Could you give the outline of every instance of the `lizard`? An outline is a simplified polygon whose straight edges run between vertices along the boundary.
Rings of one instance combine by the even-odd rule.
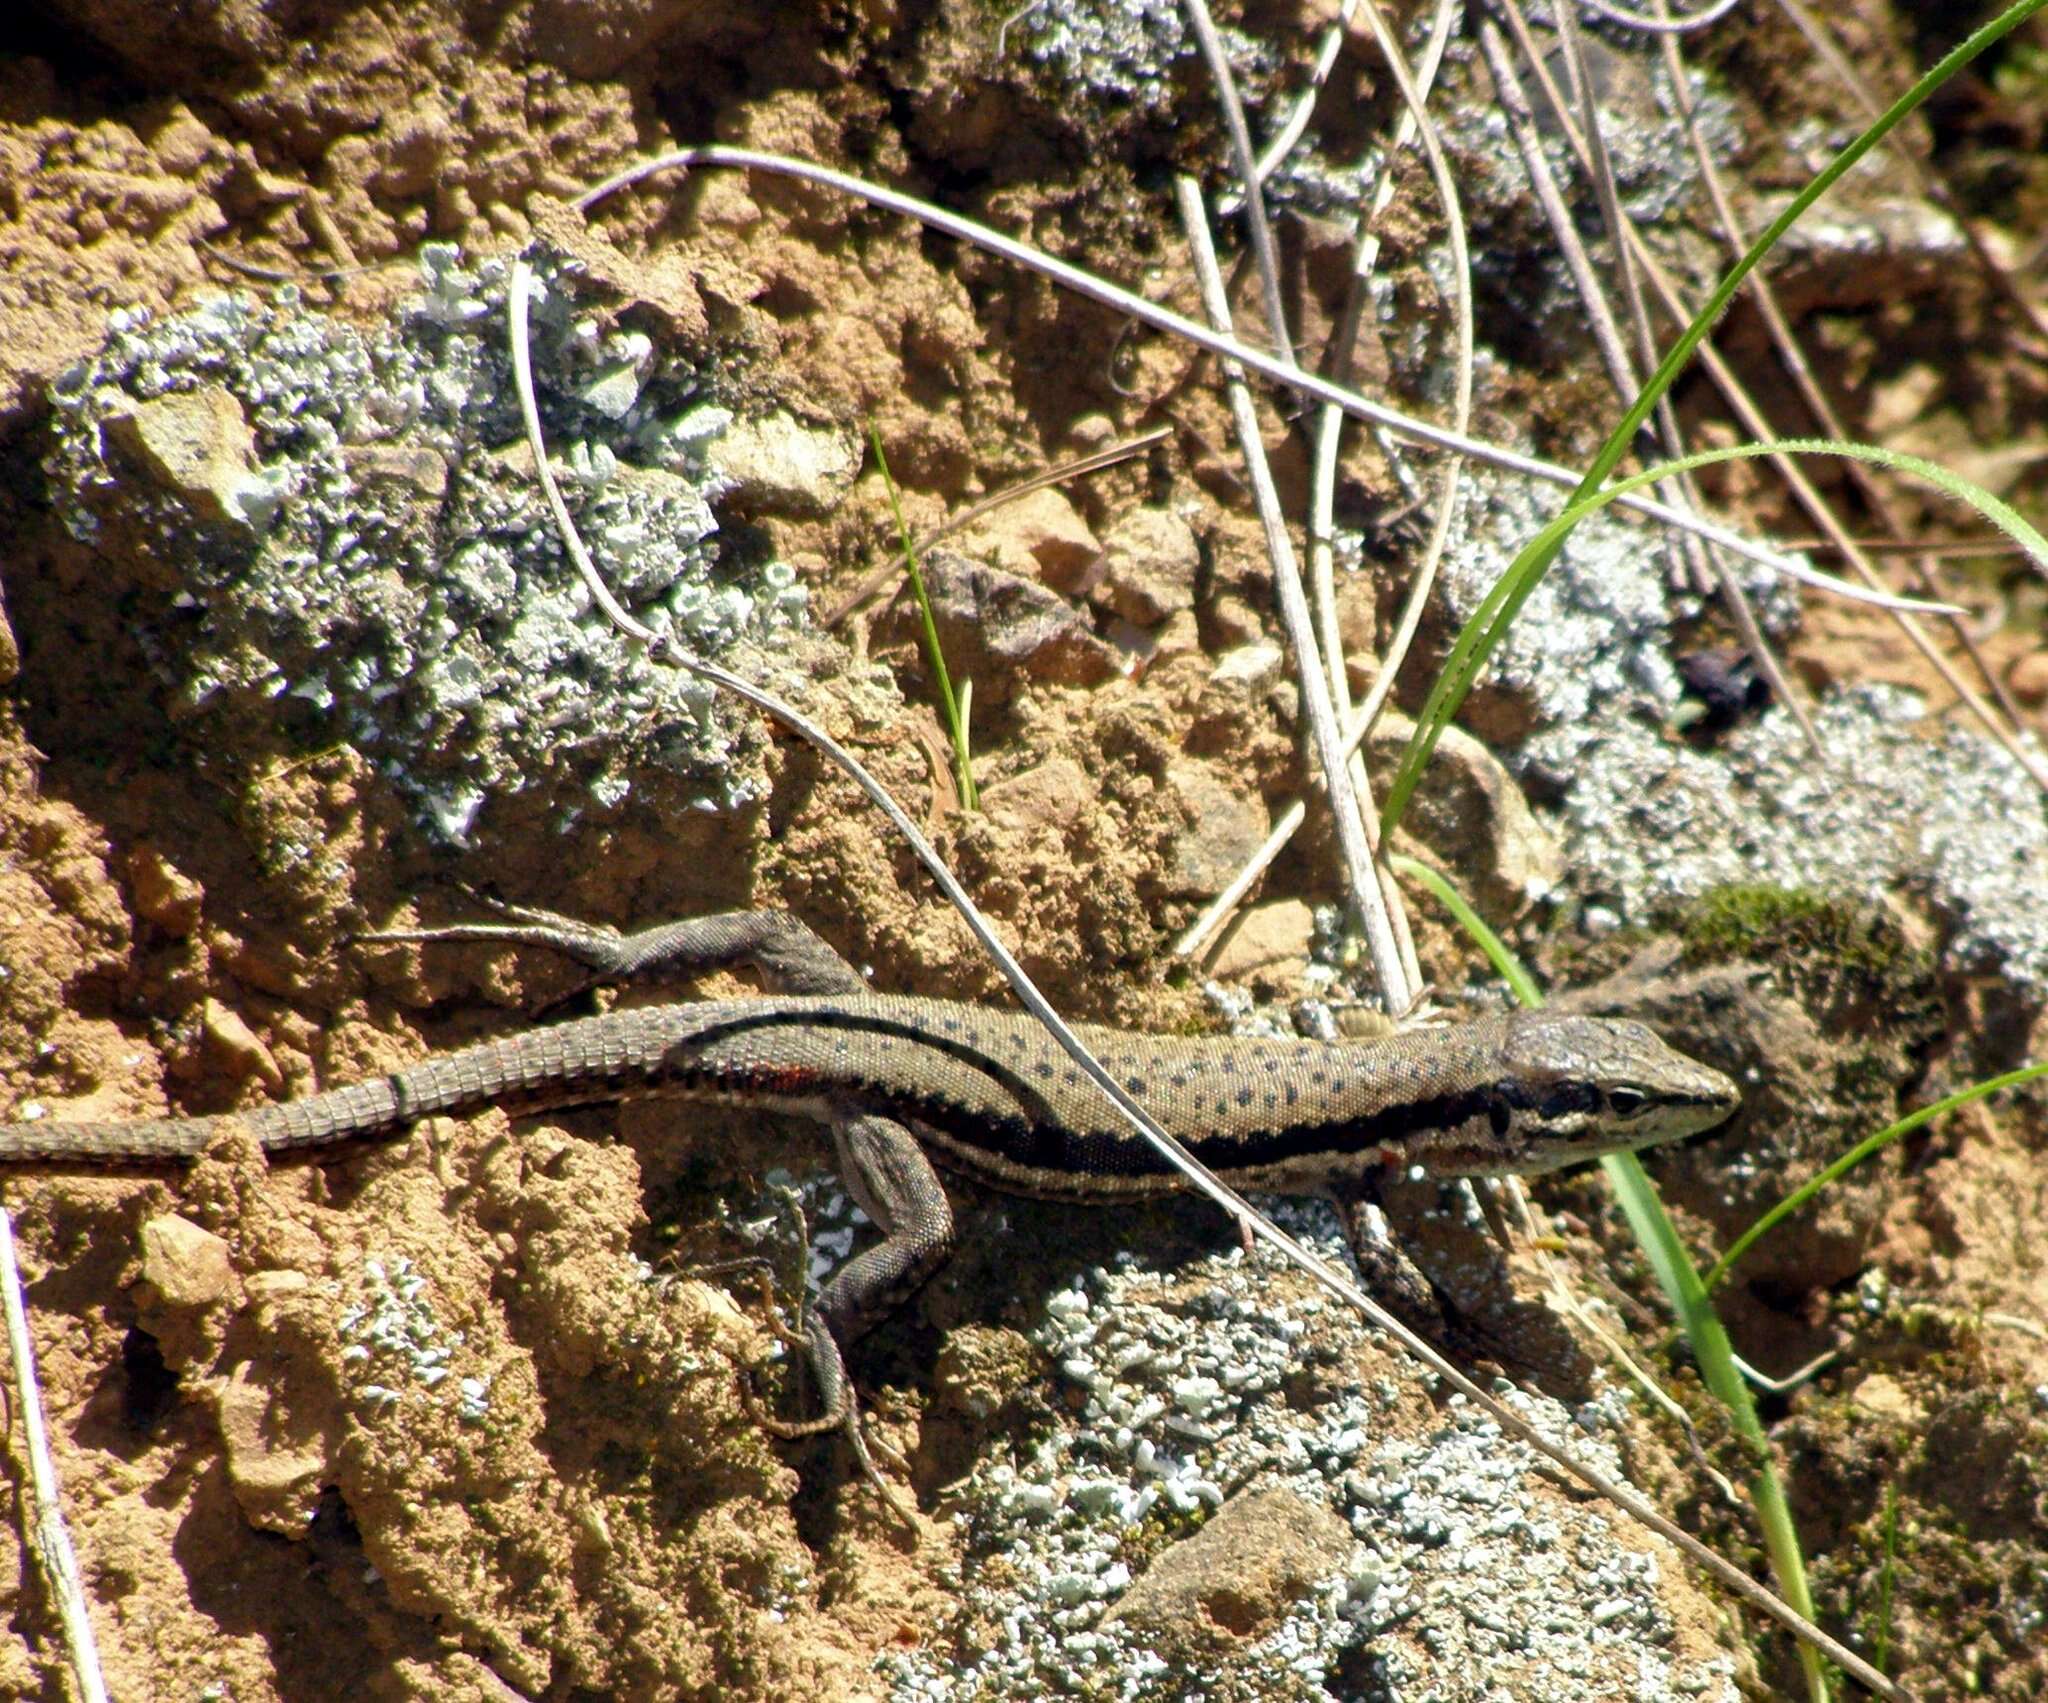
[[[953,1215],[934,1165],[1004,1192],[1088,1204],[1126,1203],[1187,1186],[1029,1015],[947,1000],[881,994],[803,921],[784,911],[734,911],[625,932],[543,911],[502,905],[507,921],[364,934],[361,943],[486,942],[553,949],[585,967],[582,987],[751,966],[768,991],[758,997],[632,1005],[528,1029],[296,1100],[214,1115],[103,1122],[0,1122],[0,1164],[97,1167],[190,1162],[233,1126],[248,1130],[270,1157],[327,1159],[430,1118],[499,1107],[513,1114],[655,1096],[798,1113],[831,1129],[840,1175],[881,1239],[844,1263],[801,1314],[797,1333],[824,1414],[805,1422],[758,1419],[786,1438],[843,1429],[864,1474],[901,1516],[865,1442],[843,1353],[933,1275],[954,1245]],[[1630,1020],[1523,1011],[1341,1044],[1274,1038],[1167,1038],[1080,1024],[1076,1032],[1127,1090],[1203,1163],[1235,1188],[1333,1197],[1362,1272],[1399,1315],[1442,1338],[1452,1332],[1449,1306],[1388,1236],[1377,1202],[1383,1182],[1406,1171],[1439,1177],[1541,1173],[1603,1154],[1673,1142],[1722,1122],[1739,1102],[1735,1084]]]

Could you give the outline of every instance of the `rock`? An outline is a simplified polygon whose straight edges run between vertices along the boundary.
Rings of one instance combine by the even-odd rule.
[[[1128,1626],[1185,1657],[1198,1657],[1254,1640],[1277,1625],[1295,1604],[1344,1567],[1354,1546],[1350,1530],[1339,1516],[1284,1489],[1234,1497],[1197,1533],[1163,1552],[1105,1619]]]
[[[403,488],[408,494],[438,502],[446,493],[448,481],[447,460],[431,449],[395,444],[350,445],[343,453],[350,477],[366,485],[389,484]]]
[[[986,560],[1011,574],[1039,580],[1061,592],[1075,593],[1102,557],[1103,548],[1069,501],[1057,490],[1047,486],[1004,504],[961,533],[954,543],[962,553]]]
[[[142,1227],[141,1283],[147,1286],[152,1301],[157,1305],[188,1310],[209,1307],[230,1295],[233,1287],[233,1272],[226,1241],[177,1214],[167,1214],[148,1220]]]
[[[1076,417],[1068,427],[1067,444],[1070,454],[1077,456],[1091,454],[1107,448],[1117,440],[1118,432],[1114,420],[1106,414],[1092,413]]]
[[[1056,757],[1030,770],[979,789],[983,811],[994,823],[1017,831],[1044,826],[1061,831],[1073,825],[1093,798],[1096,790],[1081,767],[1069,759]]]
[[[102,428],[107,442],[162,491],[179,499],[198,519],[257,533],[267,528],[278,498],[257,467],[252,430],[236,397],[219,385],[209,385],[139,403],[131,412],[110,417]]]
[[[1229,651],[1219,658],[1210,673],[1208,683],[1212,686],[1241,692],[1247,696],[1255,695],[1280,677],[1285,661],[1284,653],[1279,646],[1268,643],[1251,643]]]
[[[1208,658],[1199,656],[1202,648],[1199,626],[1193,611],[1182,611],[1169,617],[1156,627],[1142,627],[1120,617],[1112,618],[1103,634],[1104,638],[1126,658],[1132,671],[1140,678],[1154,663],[1183,658],[1198,658],[1205,668]]]
[[[1721,732],[1739,719],[1770,704],[1770,685],[1756,670],[1749,656],[1740,646],[1718,646],[1678,654],[1672,659],[1692,701],[1681,705],[1673,721],[1681,721],[1687,711],[1695,711],[1698,719],[1681,724],[1704,731]]]
[[[193,934],[201,918],[204,893],[199,883],[180,871],[152,846],[138,843],[127,855],[126,867],[135,909],[140,916],[173,937],[183,938]]]
[[[2038,707],[2048,703],[2048,650],[2035,650],[2013,662],[2006,678],[2008,688],[2016,700],[2030,707]]]
[[[243,1361],[231,1369],[216,1402],[217,1421],[224,1449],[229,1483],[242,1513],[251,1525],[292,1537],[302,1537],[315,1512],[323,1484],[331,1477],[329,1452],[321,1425],[303,1422],[268,1386],[253,1362]]]
[[[1111,620],[1103,634],[1105,641],[1118,651],[1134,674],[1143,675],[1160,653],[1151,630],[1119,617]]]
[[[1208,602],[1207,621],[1216,645],[1227,649],[1239,647],[1252,649],[1267,648],[1263,638],[1265,623],[1258,609],[1235,593],[1224,591],[1216,594]]]
[[[342,1438],[349,1432],[343,1403],[363,1393],[364,1375],[343,1356],[337,1364],[334,1293],[298,1269],[272,1268],[251,1272],[243,1282],[247,1302],[233,1323],[227,1375],[206,1381],[223,1446],[228,1484],[243,1515],[254,1527],[303,1538],[326,1487],[335,1483]]]
[[[637,363],[629,359],[605,364],[575,387],[574,393],[579,401],[608,420],[615,422],[623,421],[639,401],[641,376]]]
[[[1510,920],[1563,879],[1564,857],[1553,836],[1534,817],[1514,780],[1479,741],[1452,725],[1437,744],[1401,826],[1452,870],[1483,918],[1497,926]],[[1367,763],[1377,786],[1383,788],[1391,778],[1415,725],[1391,710],[1383,714],[1366,743]]]
[[[1924,1426],[1925,1416],[1920,1406],[1901,1383],[1885,1373],[1874,1373],[1860,1380],[1849,1397],[1856,1408],[1877,1418],[1917,1433]]]
[[[150,151],[168,176],[183,178],[197,178],[209,161],[228,154],[228,148],[203,125],[184,101],[170,102],[166,118],[147,138]]]
[[[284,1089],[283,1075],[267,1048],[237,1013],[210,997],[203,1002],[201,1028],[207,1062],[243,1081],[254,1076],[274,1093]]]
[[[1241,911],[1231,922],[1207,966],[1217,979],[1226,982],[1256,981],[1273,984],[1276,988],[1297,989],[1309,959],[1314,933],[1314,912],[1308,904],[1295,898],[1270,901]]]
[[[208,1315],[235,1297],[236,1285],[228,1245],[222,1238],[176,1214],[165,1214],[146,1221],[141,1230],[141,1273],[133,1291],[139,1326],[156,1339],[167,1366],[174,1370],[210,1363],[222,1323]]]
[[[1196,761],[1180,760],[1168,765],[1167,780],[1192,815],[1192,823],[1176,838],[1168,859],[1166,889],[1175,896],[1209,898],[1221,892],[1262,844],[1271,825],[1263,802],[1227,785],[1210,767]]]
[[[942,650],[954,683],[972,679],[977,703],[1007,703],[1020,676],[1055,685],[1095,686],[1121,674],[1124,665],[1116,650],[1096,637],[1085,620],[1066,602],[1041,584],[938,549],[925,558],[923,570]],[[904,598],[892,611],[883,627],[884,642],[917,642],[920,621],[913,601]]]
[[[933,1391],[943,1408],[977,1422],[988,1421],[1032,1385],[1036,1374],[1038,1349],[1020,1333],[1011,1329],[968,1324],[949,1330],[933,1371]]]
[[[864,455],[858,435],[838,428],[803,424],[785,411],[732,422],[708,448],[708,459],[715,470],[732,482],[735,494],[747,509],[808,517],[827,515],[845,500],[857,479]]]
[[[1141,508],[1124,517],[1110,530],[1103,547],[1104,572],[1092,599],[1138,627],[1152,627],[1176,613],[1193,609],[1200,558],[1199,542],[1186,520],[1166,508]]]

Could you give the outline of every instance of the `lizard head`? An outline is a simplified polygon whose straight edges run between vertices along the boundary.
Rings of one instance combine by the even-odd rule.
[[[1487,1093],[1489,1131],[1498,1160],[1474,1169],[1536,1173],[1617,1151],[1631,1151],[1682,1139],[1722,1122],[1739,1105],[1739,1093],[1729,1077],[1678,1052],[1638,1021],[1538,1013],[1510,1018],[1503,1041],[1504,1072]]]

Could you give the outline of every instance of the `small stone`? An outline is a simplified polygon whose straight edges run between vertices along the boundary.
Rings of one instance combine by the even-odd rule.
[[[1220,657],[1209,675],[1209,685],[1241,691],[1248,696],[1259,692],[1279,678],[1285,659],[1279,646],[1267,642],[1239,646]]]
[[[864,457],[858,436],[837,428],[803,424],[784,411],[760,417],[733,421],[707,451],[713,469],[732,482],[737,500],[748,509],[805,517],[825,516],[840,505],[852,490]]]
[[[134,905],[140,916],[173,937],[184,938],[192,934],[200,922],[204,893],[200,884],[174,867],[158,850],[146,844],[139,844],[128,853],[126,864]]]
[[[1447,728],[1434,750],[1402,825],[1451,869],[1456,870],[1481,915],[1497,925],[1513,919],[1563,879],[1563,854],[1551,833],[1535,818],[1515,781],[1485,746],[1457,726]],[[1376,777],[1391,777],[1415,726],[1408,719],[1390,711],[1381,716],[1365,746],[1369,766]]]
[[[1094,798],[1095,789],[1081,766],[1069,759],[1056,757],[1024,773],[992,783],[979,791],[984,812],[995,824],[1019,831],[1044,826],[1062,830],[1073,825]]]
[[[963,554],[983,559],[1012,574],[1039,580],[1058,591],[1074,594],[1103,556],[1103,547],[1065,496],[1048,486],[1003,504],[962,533],[955,542]]]
[[[250,1274],[246,1286],[251,1303],[272,1303],[289,1300],[306,1292],[312,1285],[304,1272],[285,1268],[272,1268]]]
[[[934,1369],[933,1391],[944,1407],[975,1421],[985,1421],[1000,1411],[1031,1382],[1037,1351],[1024,1335],[1011,1329],[968,1325],[949,1332]]]
[[[1923,1419],[1921,1407],[1898,1381],[1887,1374],[1879,1372],[1863,1378],[1851,1393],[1851,1400],[1856,1407],[1869,1414],[1917,1430]]]
[[[2048,650],[2036,649],[2013,663],[2007,674],[2007,686],[2015,699],[2031,708],[2048,704]]]
[[[1200,548],[1192,527],[1180,516],[1164,508],[1141,508],[1122,518],[1109,532],[1103,544],[1104,574],[1092,598],[1139,627],[1153,627],[1172,614],[1194,608],[1196,580],[1200,566]]]
[[[1207,898],[1220,893],[1258,850],[1270,828],[1269,816],[1262,802],[1226,784],[1214,771],[1198,761],[1179,760],[1168,766],[1167,779],[1193,820],[1173,843],[1167,870],[1167,889],[1177,896]]]
[[[1308,904],[1298,899],[1271,900],[1240,912],[1227,929],[1207,968],[1223,982],[1252,982],[1298,988],[1309,960],[1314,931],[1314,912]]]
[[[417,495],[438,501],[446,493],[449,469],[443,456],[429,449],[392,444],[351,445],[344,454],[350,476],[367,486],[383,483],[396,484]]]
[[[175,1310],[203,1310],[230,1296],[234,1280],[228,1245],[223,1239],[175,1213],[149,1219],[142,1227],[141,1283],[147,1286],[147,1304]]]
[[[173,101],[166,118],[147,139],[152,153],[168,175],[176,177],[196,177],[210,155],[226,153],[226,145],[213,136],[182,101]]]
[[[1152,630],[1118,617],[1111,620],[1103,634],[1104,639],[1126,659],[1130,668],[1141,675],[1157,659],[1158,647]]]
[[[166,1366],[174,1371],[213,1365],[233,1315],[236,1282],[227,1242],[178,1214],[163,1214],[144,1222],[140,1232],[140,1275],[132,1291],[138,1326],[154,1338]]]
[[[624,419],[638,401],[640,393],[640,374],[632,362],[616,362],[593,374],[578,387],[576,394],[583,403],[606,418],[615,421]]]
[[[250,500],[253,491],[268,488],[256,467],[253,432],[238,400],[222,386],[210,385],[141,402],[130,412],[109,417],[102,427],[107,442],[120,450],[164,492],[178,498],[202,520],[258,531],[269,514]]]
[[[1209,600],[1207,617],[1214,644],[1226,650],[1237,648],[1270,648],[1263,639],[1265,623],[1258,609],[1237,594],[1221,591]]]
[[[1159,1642],[1161,1655],[1171,1660],[1232,1648],[1272,1630],[1298,1600],[1343,1568],[1354,1547],[1349,1527],[1336,1514],[1284,1489],[1232,1497],[1198,1532],[1162,1552],[1104,1620],[1123,1624]]]
[[[972,679],[978,703],[1004,703],[1013,695],[1019,675],[1053,685],[1096,686],[1123,673],[1123,661],[1114,648],[1097,638],[1082,617],[1060,597],[1038,583],[938,549],[922,565],[942,651],[955,684]],[[916,607],[906,598],[890,614],[881,633],[886,643],[917,642],[919,627]]]
[[[1091,413],[1074,418],[1069,428],[1067,442],[1075,455],[1090,454],[1105,448],[1115,441],[1118,435],[1115,423],[1107,414]]]
[[[322,1484],[332,1478],[326,1426],[293,1412],[287,1403],[267,1387],[251,1362],[243,1361],[231,1370],[216,1403],[217,1422],[226,1460],[228,1482],[244,1517],[255,1527],[302,1538],[316,1511]]]
[[[209,996],[202,1007],[201,1026],[208,1062],[240,1080],[256,1078],[275,1093],[285,1086],[282,1073],[267,1048],[236,1013]]]

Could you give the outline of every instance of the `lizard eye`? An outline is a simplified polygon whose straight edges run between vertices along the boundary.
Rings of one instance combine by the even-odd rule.
[[[1618,1087],[1610,1091],[1608,1098],[1611,1109],[1615,1115],[1624,1119],[1632,1119],[1648,1109],[1650,1102],[1648,1096],[1640,1090],[1629,1087]]]

